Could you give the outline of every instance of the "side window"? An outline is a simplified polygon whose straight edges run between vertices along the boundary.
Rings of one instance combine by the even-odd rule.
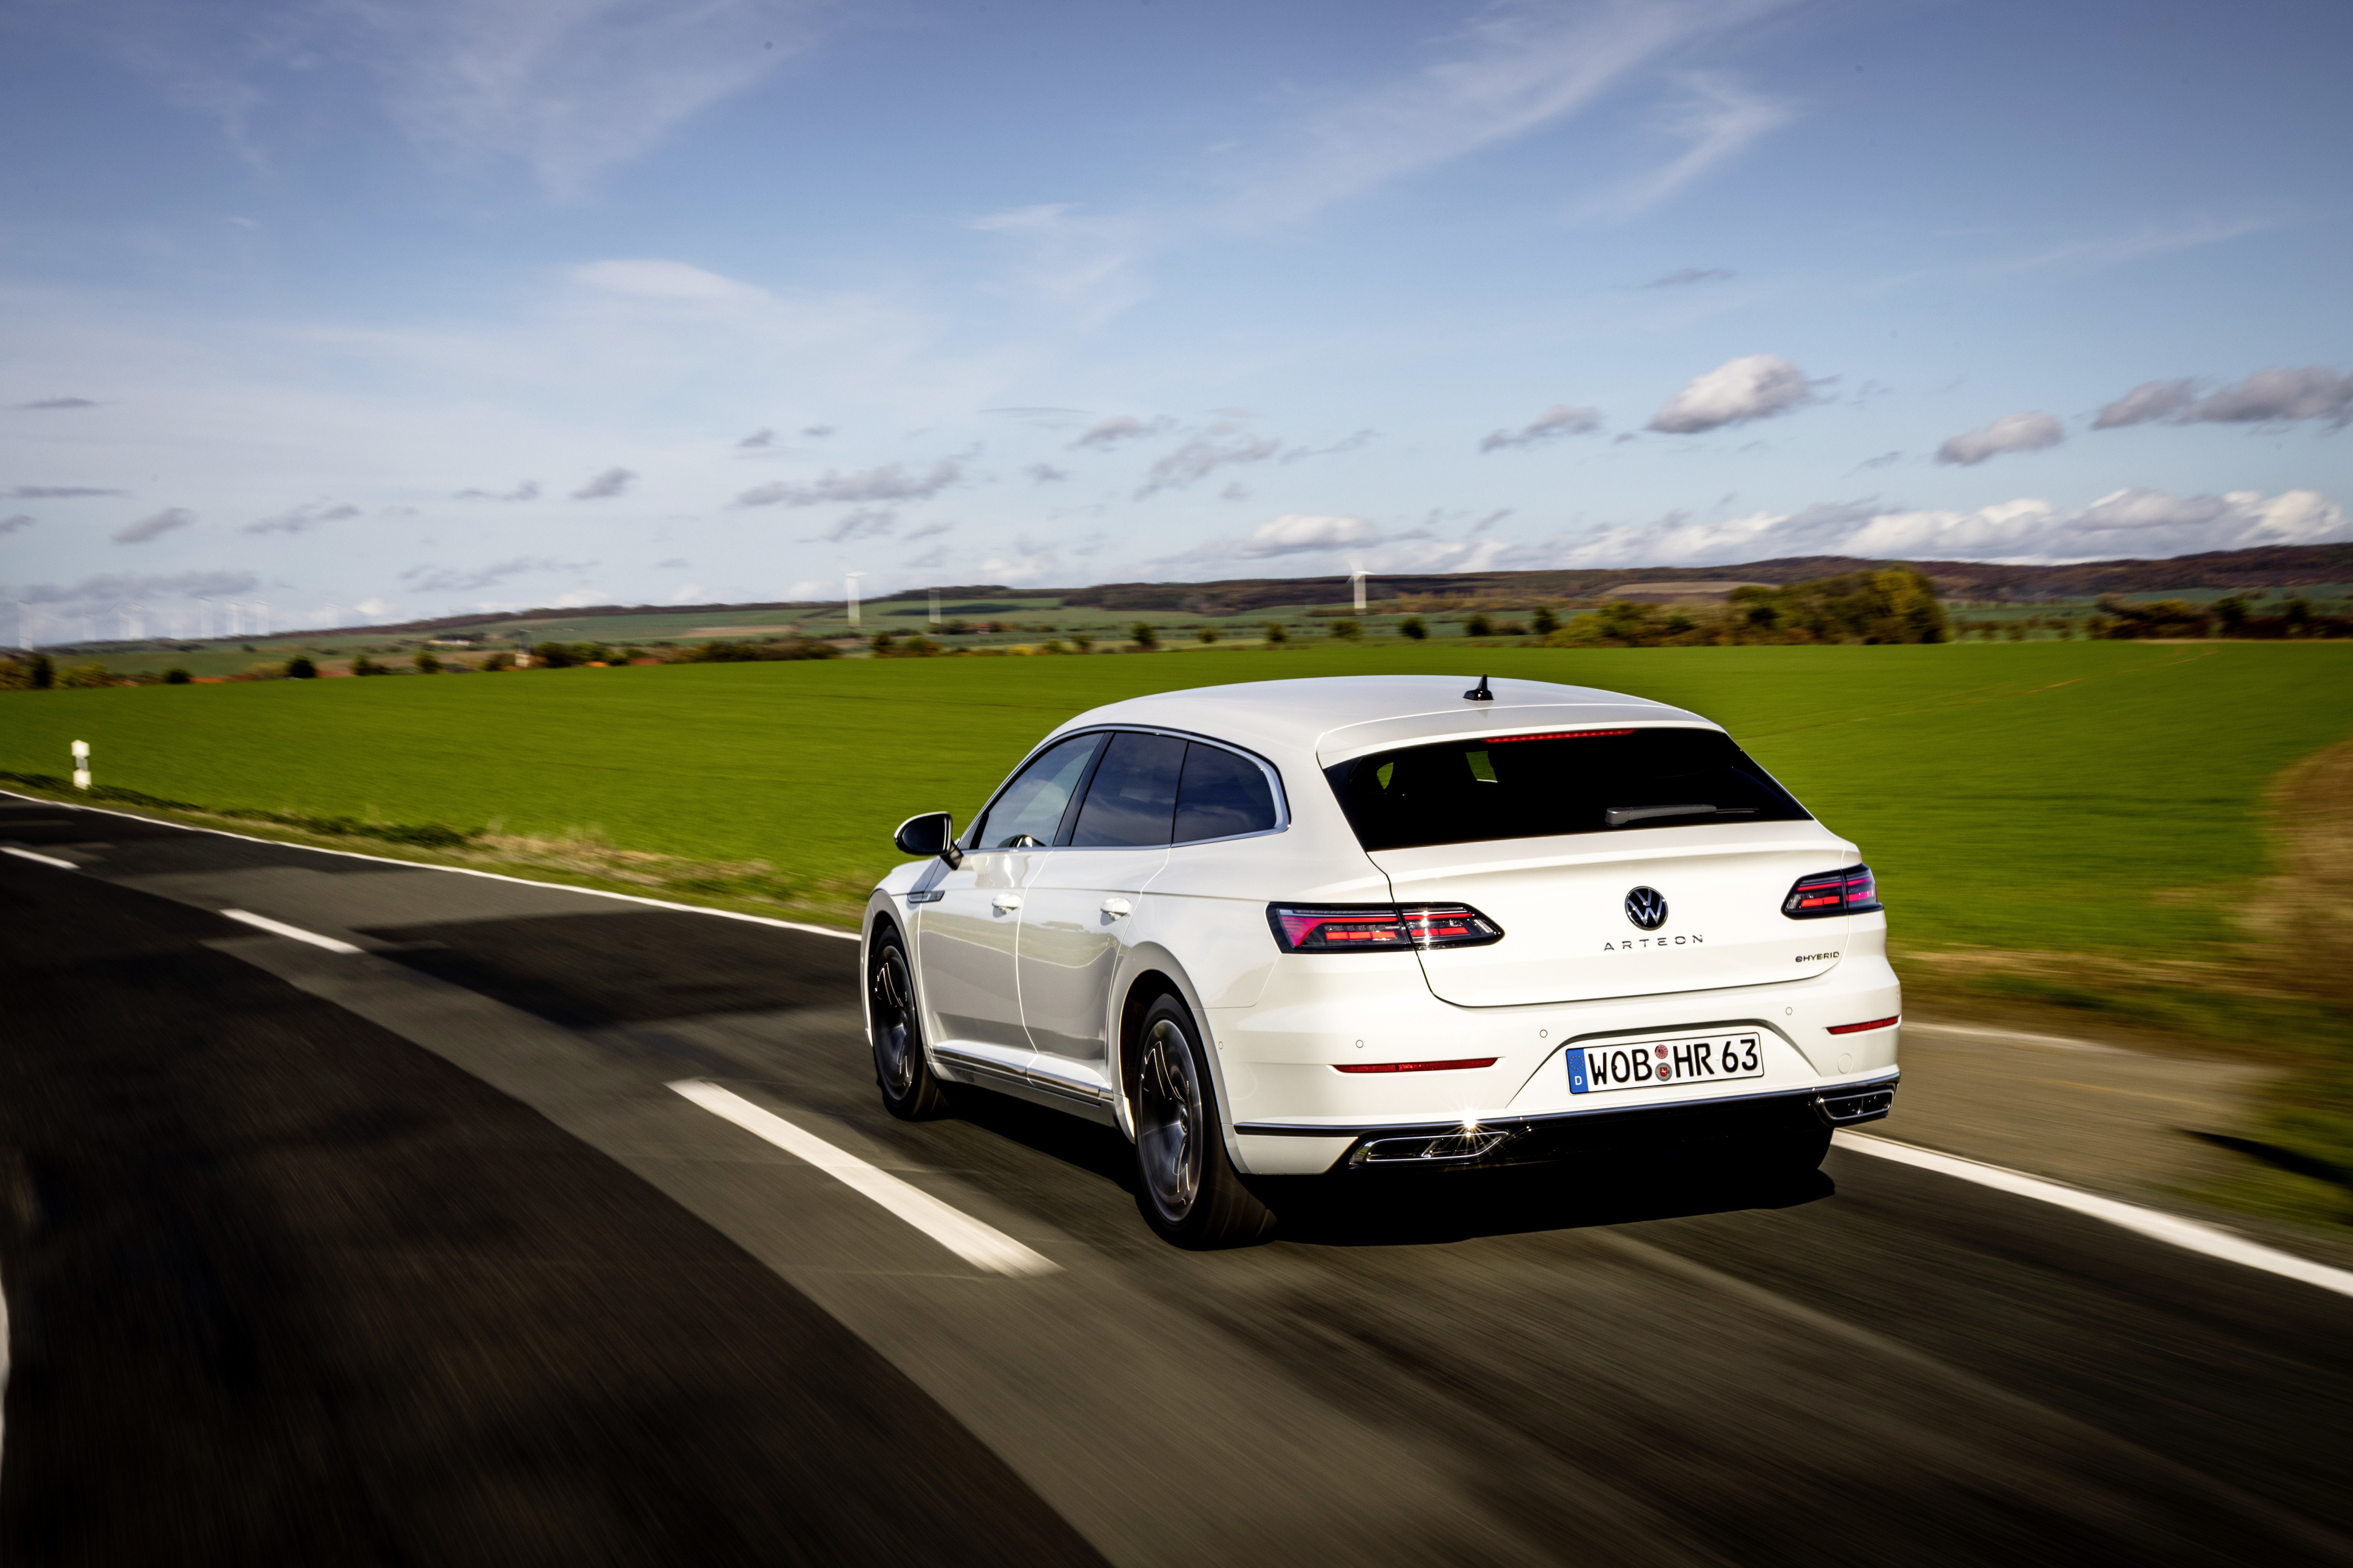
[[[1218,747],[1193,742],[1187,749],[1176,796],[1174,841],[1179,844],[1269,831],[1275,827],[1279,817],[1265,773],[1252,761]]]
[[[1051,845],[1071,800],[1103,738],[1099,733],[1071,738],[1045,752],[1031,762],[998,798],[975,833],[972,847],[998,848]]]
[[[1083,802],[1071,842],[1075,847],[1151,847],[1169,844],[1179,776],[1187,743],[1176,738],[1132,732],[1113,733]]]

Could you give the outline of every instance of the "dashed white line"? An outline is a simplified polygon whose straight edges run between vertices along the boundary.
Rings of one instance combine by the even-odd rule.
[[[1838,1147],[1931,1171],[2079,1213],[2193,1252],[2300,1281],[2353,1298],[2353,1273],[2257,1243],[2219,1228],[2119,1200],[2105,1197],[2003,1168],[1878,1137],[1841,1131],[1831,1135]]]
[[[722,1087],[702,1080],[681,1080],[668,1085],[680,1095],[835,1177],[978,1268],[1017,1278],[1057,1272],[1059,1266],[1038,1252],[913,1185]]]
[[[304,942],[336,953],[355,954],[364,951],[355,945],[240,910],[224,909],[218,912],[226,917],[274,934]]]
[[[0,847],[0,852],[55,868],[66,869],[79,869],[79,866],[73,862],[14,847]]]

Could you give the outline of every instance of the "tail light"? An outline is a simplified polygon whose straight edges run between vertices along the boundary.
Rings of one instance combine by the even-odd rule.
[[[1298,906],[1270,904],[1267,916],[1277,944],[1283,952],[1422,950],[1484,945],[1500,941],[1504,933],[1499,926],[1467,905],[1369,905]]]
[[[1877,896],[1873,876],[1867,865],[1857,865],[1844,869],[1799,879],[1785,899],[1781,911],[1791,919],[1809,919],[1879,910],[1883,908]]]

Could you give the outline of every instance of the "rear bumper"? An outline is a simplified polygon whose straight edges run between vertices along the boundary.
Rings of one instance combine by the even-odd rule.
[[[1532,1115],[1493,1117],[1467,1125],[1461,1121],[1336,1127],[1329,1124],[1238,1123],[1234,1131],[1247,1138],[1351,1139],[1335,1169],[1513,1165],[1618,1152],[1659,1152],[1800,1134],[1883,1119],[1891,1108],[1901,1074],[1891,1071],[1863,1080],[1780,1091]]]

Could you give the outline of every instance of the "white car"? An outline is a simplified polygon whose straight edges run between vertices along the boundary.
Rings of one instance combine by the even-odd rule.
[[[1243,1177],[1523,1162],[1609,1147],[1697,1148],[1783,1172],[1818,1165],[1833,1127],[1883,1117],[1897,1084],[1899,984],[1884,957],[1885,917],[1856,847],[1822,826],[1709,720],[1637,697],[1548,683],[1418,676],[1280,680],[1167,692],[1096,708],[1046,736],[960,837],[945,813],[909,819],[895,842],[920,861],[893,869],[869,900],[862,950],[872,1051],[886,1107],[901,1118],[939,1113],[950,1084],[995,1089],[1114,1126],[1135,1143],[1143,1214],[1171,1242],[1212,1247],[1261,1235],[1272,1218]]]

